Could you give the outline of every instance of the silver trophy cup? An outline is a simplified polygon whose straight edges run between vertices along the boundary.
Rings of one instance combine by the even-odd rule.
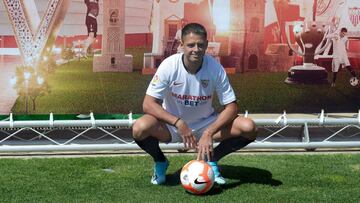
[[[314,63],[314,57],[324,51],[329,44],[330,44],[330,40],[326,39],[329,29],[328,25],[322,22],[310,21],[295,21],[291,22],[285,22],[285,32],[287,40],[287,43],[291,50],[297,54],[303,57],[303,65],[299,65],[293,66],[289,69],[288,73],[288,77],[286,78],[285,83],[290,84],[321,84],[328,83],[327,78],[327,73],[326,69],[315,64]],[[300,49],[296,49],[291,45],[290,38],[290,27],[292,27],[296,42],[299,48]]]

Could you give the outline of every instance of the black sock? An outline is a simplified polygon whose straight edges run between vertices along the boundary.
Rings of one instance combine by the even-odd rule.
[[[350,72],[353,77],[356,77],[355,71],[353,70],[351,66],[346,66],[346,69]]]
[[[135,140],[135,141],[138,145],[141,148],[150,155],[152,156],[155,162],[165,162],[166,160],[165,156],[161,150],[159,146],[159,141],[155,138],[151,136],[150,136],[142,140]]]
[[[337,72],[333,72],[333,78],[332,82],[335,83],[337,76]]]
[[[241,137],[234,137],[221,141],[220,143],[215,149],[214,147],[214,152],[213,154],[212,161],[218,161],[225,156],[240,149],[244,147],[254,141]]]

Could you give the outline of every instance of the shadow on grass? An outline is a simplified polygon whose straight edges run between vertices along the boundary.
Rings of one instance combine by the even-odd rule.
[[[266,170],[257,168],[240,166],[223,165],[219,166],[221,167],[222,174],[226,179],[230,179],[237,180],[239,181],[232,182],[223,186],[224,189],[229,189],[237,186],[243,184],[251,183],[260,184],[274,186],[278,186],[282,184],[282,182],[278,180],[273,179],[272,176],[271,172],[270,172]]]
[[[266,170],[252,167],[239,166],[225,165],[220,165],[223,177],[227,179],[228,183],[222,186],[216,185],[205,195],[213,195],[220,194],[224,190],[231,189],[243,184],[256,184],[269,185],[275,187],[283,184],[281,181],[272,178],[272,173]],[[166,186],[175,186],[180,184],[180,176],[181,168],[172,174],[168,174],[167,177]]]
[[[179,169],[175,172],[171,174],[167,174],[166,177],[166,181],[165,185],[168,186],[175,186],[181,184],[180,182],[180,178],[181,168]]]

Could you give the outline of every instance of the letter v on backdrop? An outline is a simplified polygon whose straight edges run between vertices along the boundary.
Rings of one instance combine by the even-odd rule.
[[[5,6],[14,32],[15,38],[23,60],[24,64],[28,65],[35,66],[39,60],[46,45],[53,43],[60,27],[64,19],[70,3],[70,0],[49,0],[47,7],[41,19],[40,17],[34,1],[35,0],[3,0]]]

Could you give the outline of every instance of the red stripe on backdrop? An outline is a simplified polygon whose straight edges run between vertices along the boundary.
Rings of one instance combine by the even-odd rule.
[[[360,40],[356,39],[354,40],[349,40],[349,53],[348,53],[352,67],[358,70],[360,69],[360,55],[359,57],[360,49]]]
[[[3,43],[3,47],[0,48],[17,48],[17,46],[14,36],[2,36]]]
[[[151,47],[152,45],[152,33],[136,33],[134,34],[126,34],[125,37],[125,46],[126,48],[131,47]]]
[[[126,34],[125,37],[125,46],[126,48],[133,47],[151,47],[152,45],[152,33],[136,33],[134,34]],[[84,40],[88,37],[85,35],[78,35],[76,36],[58,36],[56,39],[55,43],[57,47],[70,46],[72,46],[73,41]],[[1,47],[0,48],[16,48],[18,47],[14,36],[2,36],[3,43],[0,43]],[[95,42],[93,47],[96,49],[100,49],[101,48],[102,40],[102,35],[98,35]]]

